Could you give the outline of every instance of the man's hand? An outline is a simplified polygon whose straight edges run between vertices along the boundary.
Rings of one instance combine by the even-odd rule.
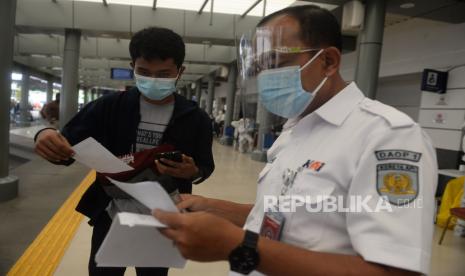
[[[67,160],[73,156],[74,152],[71,147],[71,146],[65,137],[61,135],[58,131],[51,129],[46,129],[41,132],[38,136],[35,145],[35,152],[45,159],[52,162],[58,162],[62,161]]]
[[[192,158],[183,154],[182,157],[182,162],[176,162],[163,158],[159,160],[155,160],[155,165],[156,163],[157,168],[160,173],[179,178],[187,179],[191,179],[195,178],[198,174],[199,170]],[[166,163],[164,164],[170,165],[168,166],[164,165],[160,162]]]
[[[161,234],[174,241],[180,252],[185,258],[202,262],[208,262],[228,259],[230,252],[242,242],[244,235],[244,231],[227,220],[205,212],[183,213],[178,213],[166,212],[157,210],[152,213],[158,220],[168,226],[168,228],[160,229]]]
[[[192,212],[205,211],[207,211],[212,208],[211,204],[209,204],[209,199],[205,197],[197,195],[185,194],[181,194],[181,197],[182,201],[177,204],[177,208],[180,210],[188,210]]]
[[[200,211],[207,212],[225,219],[240,227],[244,225],[245,221],[253,206],[252,204],[242,204],[228,201],[188,194],[182,194],[181,197],[182,201],[177,204],[178,209],[183,210],[188,210],[191,212],[198,212]]]

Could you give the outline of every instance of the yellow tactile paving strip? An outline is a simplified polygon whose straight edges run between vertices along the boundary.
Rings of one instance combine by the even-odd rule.
[[[91,171],[69,197],[55,214],[36,238],[7,274],[9,276],[25,275],[26,276],[43,276],[52,275],[58,266],[67,248],[83,218],[83,216],[74,210],[82,195],[95,179],[95,171]]]

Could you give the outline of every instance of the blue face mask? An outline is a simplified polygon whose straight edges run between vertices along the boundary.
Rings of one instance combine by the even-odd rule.
[[[134,73],[136,81],[136,85],[138,89],[143,95],[152,100],[162,100],[171,95],[176,89],[176,82],[177,78],[155,78],[143,76]]]
[[[257,82],[259,94],[261,102],[269,112],[285,118],[294,118],[302,114],[312,101],[326,81],[328,77],[325,77],[317,87],[312,91],[305,91],[302,86],[301,77],[301,71],[319,56],[323,50],[323,48],[303,66],[300,69],[299,66],[293,66],[264,70],[257,77]]]

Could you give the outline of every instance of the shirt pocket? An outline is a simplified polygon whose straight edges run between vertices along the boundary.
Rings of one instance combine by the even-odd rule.
[[[324,231],[327,226],[328,213],[324,212],[325,201],[334,196],[335,184],[330,181],[319,176],[313,172],[306,172],[304,171],[296,177],[294,185],[290,191],[290,195],[305,201],[301,204],[296,204],[295,210],[291,210],[291,214],[288,214],[286,224],[283,235],[283,241],[303,248],[310,249],[317,244],[320,240]]]

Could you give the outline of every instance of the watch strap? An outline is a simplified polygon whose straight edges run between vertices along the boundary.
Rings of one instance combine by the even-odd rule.
[[[243,243],[243,246],[254,249],[257,249],[257,247],[259,236],[258,234],[249,230],[246,230],[245,233],[244,239],[242,245]]]

